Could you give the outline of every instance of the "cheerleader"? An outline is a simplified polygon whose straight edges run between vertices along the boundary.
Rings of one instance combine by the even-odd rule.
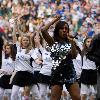
[[[50,56],[50,52],[47,51],[44,47],[43,40],[41,36],[42,35],[40,35],[37,33],[35,33],[33,37],[33,41],[32,44],[33,42],[33,47],[35,47],[34,54],[34,63],[33,61],[34,73],[35,77],[37,77],[37,81],[39,86],[39,90],[40,100],[47,100],[46,95],[47,97],[47,88],[50,83],[50,79],[52,64],[52,60]],[[36,92],[36,89],[33,88],[32,90],[35,92]],[[35,41],[35,46],[34,44]]]
[[[89,50],[86,56],[87,56],[88,60],[89,58],[90,60],[95,62],[97,67],[97,100],[99,100],[100,98],[100,84],[99,86],[100,82],[100,34],[99,32],[96,36],[95,34],[90,45]]]
[[[59,22],[60,18],[59,16],[56,16],[53,20],[41,29],[42,34],[44,38],[49,45],[50,49],[49,49],[51,54],[50,55],[52,59],[53,67],[51,75],[51,80],[52,84],[51,91],[51,100],[60,100],[62,91],[63,84],[65,84],[65,85],[71,96],[72,100],[80,100],[80,95],[78,83],[76,81],[76,74],[72,60],[74,57],[75,59],[77,54],[76,50],[75,43],[70,37],[69,32],[69,28],[68,24],[64,21],[60,21]],[[53,38],[49,35],[48,30],[50,26],[54,24],[55,23],[56,23],[54,31],[54,36]]]
[[[13,46],[13,45],[7,43],[4,47],[4,56],[2,58],[2,65],[0,71],[0,100],[3,100],[3,97],[5,89],[10,89],[13,87],[11,86],[13,85],[9,84],[10,80],[10,78],[14,70],[14,64],[15,56],[15,52]]]
[[[51,81],[51,70],[53,66],[51,56],[50,58],[50,53],[47,49],[43,48],[45,49],[42,51],[42,59],[43,61],[41,69],[39,74],[40,78],[40,83],[39,81],[40,85],[39,83],[40,88],[40,92],[41,100],[47,100],[47,89],[51,84],[50,85]]]
[[[93,38],[89,37],[85,39],[83,45],[83,49],[82,53],[83,63],[81,77],[81,100],[86,100],[86,99],[89,95],[89,100],[95,100],[95,98],[97,90],[96,88],[97,84],[97,72],[95,62],[92,61],[87,58],[86,55],[88,51],[88,49],[92,39]]]
[[[41,36],[38,32],[35,32],[32,38],[32,42],[34,50],[33,57],[34,60],[33,60],[32,64],[34,71],[35,83],[32,87],[32,95],[35,100],[40,100],[40,90],[39,92],[40,88],[40,87],[38,83],[39,83],[39,78],[40,80],[39,75],[39,73],[42,66],[43,60],[42,62],[42,58],[43,44],[43,40]]]
[[[13,86],[12,89],[11,100],[18,100],[18,94],[20,87],[23,87],[28,86],[28,87],[32,85],[33,85],[34,81],[33,83],[33,69],[31,65],[30,66],[31,60],[31,56],[33,51],[32,49],[30,37],[26,35],[22,35],[20,42],[20,45],[17,45],[15,44],[16,42],[15,27],[13,33],[13,43],[16,45],[14,45],[16,49],[16,53],[15,66],[15,70],[11,78]],[[29,99],[28,95],[27,97],[26,95],[25,98]]]

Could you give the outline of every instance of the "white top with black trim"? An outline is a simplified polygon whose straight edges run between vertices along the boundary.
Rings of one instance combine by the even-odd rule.
[[[82,69],[82,59],[80,54],[78,54],[76,58],[77,59],[73,59],[73,62],[76,73],[77,77],[77,79],[79,79],[81,75]]]
[[[51,55],[50,52],[48,52],[45,48],[42,53],[42,57],[43,63],[42,67],[40,71],[41,74],[42,72],[42,74],[50,76],[51,74],[51,70],[53,66],[52,61],[52,59],[50,55]]]
[[[83,58],[83,64],[82,69],[90,69],[95,70],[96,68],[95,62],[92,61],[87,58],[86,57],[85,55]]]
[[[42,58],[42,54],[43,48],[42,47],[40,48],[36,48],[32,51],[34,51],[32,55],[32,58],[35,60],[39,58]],[[35,62],[34,60],[32,63],[32,64],[34,71],[40,71],[41,67],[42,66],[36,63]],[[40,50],[40,51],[39,52],[39,50]]]
[[[6,72],[7,72],[8,75],[11,75],[15,68],[15,64],[11,57],[8,57],[6,60],[4,56],[3,55],[2,60],[2,64],[1,69]]]
[[[27,53],[25,53],[26,51],[26,49],[23,49],[18,46],[17,49],[17,51],[15,63],[15,70],[18,71],[28,71],[32,73],[34,72],[32,66],[30,64],[32,63],[30,61],[32,53],[33,53],[33,50],[31,50]]]
[[[73,59],[73,62],[76,73],[77,77],[77,79],[79,79],[81,75],[82,69],[82,64],[81,60],[75,59]]]

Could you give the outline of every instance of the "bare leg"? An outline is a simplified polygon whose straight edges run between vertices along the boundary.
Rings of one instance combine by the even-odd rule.
[[[87,95],[86,94],[82,94],[81,96],[81,100],[86,100],[87,99]]]
[[[81,100],[80,93],[80,91],[78,83],[76,82],[77,83],[73,83],[70,87],[69,92],[71,96],[72,100]]]
[[[28,100],[29,100],[31,87],[29,86],[25,86],[24,89],[24,98]]]
[[[53,87],[52,85],[51,92],[51,100],[60,100],[62,92],[62,87],[59,85],[54,85]]]

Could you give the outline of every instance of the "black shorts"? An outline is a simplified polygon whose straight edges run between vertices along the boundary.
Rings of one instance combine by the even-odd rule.
[[[51,76],[46,75],[39,73],[39,83],[42,83],[50,85],[51,77]]]
[[[87,70],[88,69],[83,69],[81,75],[81,83],[89,85],[96,85],[97,83],[97,70],[91,70],[93,69]]]
[[[12,75],[3,75],[0,79],[0,87],[4,89],[12,89],[12,85],[10,84],[9,84],[11,76]]]
[[[30,86],[34,84],[34,79],[35,81],[33,74],[27,71],[20,71],[16,72],[16,74],[13,79],[12,84],[15,85],[22,87],[26,86]]]
[[[34,79],[35,79],[34,83],[36,84],[40,82],[39,73],[39,71],[34,71]]]

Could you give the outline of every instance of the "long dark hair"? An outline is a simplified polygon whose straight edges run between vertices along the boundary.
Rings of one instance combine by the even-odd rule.
[[[83,45],[82,56],[86,55],[89,50],[90,49],[86,46],[86,42],[88,39],[92,39],[92,37],[88,37],[84,40]]]
[[[94,36],[91,43],[87,54],[87,58],[95,62],[97,66],[100,66],[100,38],[100,34],[98,34]],[[100,67],[99,68],[99,74],[100,72]]]
[[[6,60],[9,56],[10,57],[10,54],[12,59],[14,61],[15,61],[16,55],[15,49],[13,45],[13,44],[6,43],[4,46],[5,49],[8,45],[10,47],[11,51],[11,52],[9,55],[5,53],[5,58]]]
[[[55,41],[59,41],[59,30],[63,28],[66,23],[67,31],[68,35],[65,40],[66,42],[70,42],[72,46],[71,51],[72,59],[76,58],[77,54],[76,45],[75,41],[74,41],[71,39],[69,38],[71,38],[69,34],[69,26],[67,22],[63,21],[58,21],[56,24],[54,31],[54,39]]]
[[[34,37],[35,37],[37,33],[38,32],[35,32],[32,38],[32,45],[34,49],[35,47]],[[39,34],[41,33],[38,33],[40,37],[40,43],[43,47],[43,39],[41,35]]]
[[[69,32],[69,26],[67,22],[63,21],[58,21],[55,26],[54,33],[54,39],[55,41],[59,41],[59,29],[61,29],[66,23],[68,30],[68,34]]]

